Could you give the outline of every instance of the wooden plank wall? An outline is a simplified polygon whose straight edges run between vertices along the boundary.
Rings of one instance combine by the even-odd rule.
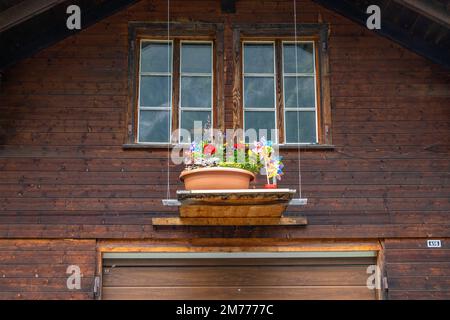
[[[7,299],[93,299],[93,292],[96,252],[95,240],[10,240],[0,240],[0,300]],[[65,272],[70,265],[78,265],[82,274],[81,281],[81,289],[68,290],[67,285],[67,280],[70,275]]]
[[[427,248],[427,241],[424,239],[408,239],[386,240],[385,246],[386,271],[388,279],[388,299],[450,299],[450,239],[447,238],[442,241],[442,248]]]
[[[303,23],[323,21],[330,23],[330,58],[333,143],[337,146],[335,151],[304,151],[301,155],[303,194],[310,203],[302,210],[310,224],[305,228],[152,228],[151,216],[174,212],[161,205],[160,199],[165,197],[166,150],[123,150],[127,96],[128,21],[166,21],[166,0],[143,0],[137,4],[19,63],[4,73],[0,89],[0,238],[12,238],[0,241],[0,299],[27,298],[93,298],[92,284],[95,266],[95,239],[155,239],[246,238],[259,237],[285,239],[401,238],[401,240],[386,240],[386,263],[389,286],[388,298],[449,298],[449,239],[445,240],[445,249],[423,249],[424,239],[409,240],[404,238],[448,237],[450,233],[450,147],[450,75],[448,71],[308,0],[298,1],[298,21]],[[292,0],[240,0],[236,2],[236,14],[221,14],[219,0],[171,0],[171,19],[181,21],[222,22],[225,26],[225,123],[227,128],[233,127],[233,56],[231,23],[289,23],[293,21]],[[287,172],[281,186],[297,188],[297,150],[283,151]],[[66,269],[69,264],[81,264],[84,276],[80,293],[66,290]],[[178,168],[171,166],[171,192],[180,186],[177,182]],[[93,239],[77,241],[62,238]]]
[[[166,21],[166,1],[143,1],[100,22],[14,66],[4,74],[0,92],[0,237],[149,238],[163,238],[207,236],[259,236],[311,238],[406,237],[449,235],[450,189],[449,178],[450,113],[448,108],[450,95],[449,72],[399,46],[308,0],[298,1],[298,22],[330,22],[330,49],[333,141],[337,147],[335,151],[304,151],[301,155],[303,194],[310,203],[302,210],[309,220],[308,228],[286,229],[225,229],[218,233],[213,229],[173,229],[155,231],[150,224],[150,216],[173,212],[160,204],[166,193],[166,150],[123,150],[127,96],[127,45],[128,21]],[[232,127],[233,56],[231,23],[288,23],[293,21],[292,1],[279,0],[267,1],[241,0],[237,2],[237,14],[220,13],[220,2],[215,0],[189,1],[173,0],[171,10],[172,21],[221,22],[225,24],[225,118],[227,127]],[[298,188],[297,150],[283,151],[287,172],[280,186]],[[171,167],[171,193],[181,186],[176,182],[180,167]]]

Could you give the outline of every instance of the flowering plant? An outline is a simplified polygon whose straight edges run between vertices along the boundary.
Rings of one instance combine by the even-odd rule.
[[[206,167],[224,167],[237,168],[247,170],[253,173],[258,173],[262,166],[257,157],[253,156],[252,151],[249,150],[249,145],[241,143],[228,146],[227,144],[215,145],[207,141],[203,141],[199,143],[193,141],[190,145],[189,150],[185,152],[184,163],[186,167],[186,170],[191,170]]]
[[[208,141],[203,141],[199,143],[195,142],[191,143],[189,149],[185,153],[184,162],[186,166],[186,170],[190,170],[207,167],[224,167],[237,168],[247,170],[253,173],[258,173],[264,167],[267,178],[267,183],[270,184],[270,179],[279,180],[281,179],[283,164],[280,157],[276,157],[271,141],[267,141],[262,137],[260,141],[256,141],[252,144],[236,143],[233,146],[225,144],[215,145]]]
[[[281,160],[281,157],[275,156],[271,141],[266,141],[264,137],[259,141],[255,141],[250,149],[253,153],[258,155],[260,161],[263,165],[265,170],[267,180],[267,184],[270,184],[270,179],[279,180],[281,179],[281,175],[284,175],[282,170],[284,166]]]

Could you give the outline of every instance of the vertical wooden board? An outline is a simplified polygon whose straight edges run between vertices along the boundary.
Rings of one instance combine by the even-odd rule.
[[[179,106],[180,96],[180,39],[174,39],[173,42],[173,73],[172,96],[172,130],[171,134],[178,128],[181,120],[179,118],[179,112],[180,104]],[[178,137],[173,136],[173,143],[178,142]]]
[[[140,52],[140,42],[135,38],[136,34],[135,34],[130,27],[128,37],[129,46],[128,51],[128,72],[127,76],[128,92],[126,113],[125,117],[126,121],[126,128],[125,126],[126,138],[125,143],[131,144],[136,142],[137,134],[136,128],[137,122],[137,111],[136,113],[138,94],[138,86],[135,80],[137,76],[139,68],[139,64],[138,61],[140,61],[138,53]]]
[[[243,111],[242,100],[242,63],[241,50],[240,29],[234,29],[233,32],[233,89],[232,93],[233,107],[232,111],[233,115],[233,129],[243,128],[243,119],[242,115]]]
[[[215,60],[215,81],[216,83],[214,93],[216,95],[215,102],[215,116],[214,127],[222,131],[222,133],[225,129],[225,95],[224,91],[225,81],[225,65],[224,61],[225,57],[224,30],[224,25],[219,25],[216,34]]]
[[[329,58],[329,44],[328,40],[331,26],[329,28],[321,30],[320,39],[316,43],[319,47],[316,52],[322,52],[316,56],[317,65],[320,67],[320,85],[318,90],[320,105],[320,115],[321,125],[320,129],[319,142],[325,144],[332,145],[332,104],[331,100],[332,96],[331,87],[331,74]]]
[[[283,84],[283,73],[282,44],[282,40],[277,40],[275,43],[276,70],[276,93],[277,125],[279,134],[278,138],[280,143],[285,143],[284,120],[284,107]]]

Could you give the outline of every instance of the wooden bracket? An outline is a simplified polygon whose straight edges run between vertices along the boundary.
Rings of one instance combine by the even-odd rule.
[[[152,224],[155,226],[169,226],[167,225],[176,226],[284,226],[288,225],[293,226],[306,225],[308,220],[304,217],[292,217],[270,218],[225,218],[221,217],[209,218],[191,218],[169,217],[160,217],[156,218],[152,218]]]

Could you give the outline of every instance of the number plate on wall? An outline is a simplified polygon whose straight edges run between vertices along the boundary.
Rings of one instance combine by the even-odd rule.
[[[441,240],[427,240],[427,247],[430,248],[441,248]]]

